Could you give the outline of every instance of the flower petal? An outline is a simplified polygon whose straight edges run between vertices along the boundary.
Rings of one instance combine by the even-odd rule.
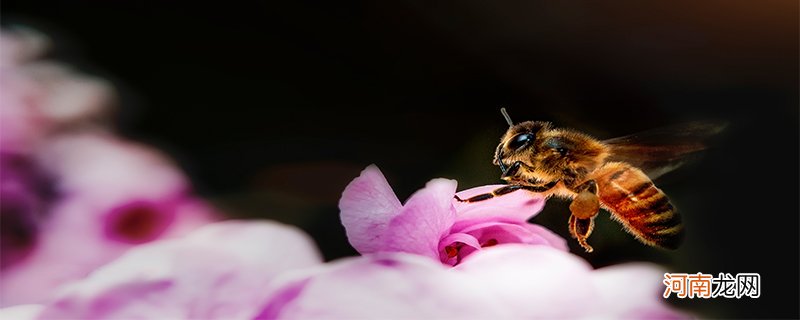
[[[539,237],[545,240],[549,246],[563,251],[568,252],[569,248],[567,242],[567,240],[550,230],[540,225],[527,223],[523,225],[534,234]]]
[[[481,250],[481,244],[474,236],[463,233],[453,233],[448,235],[440,241],[439,250],[440,261],[445,264],[453,266],[459,263],[463,258],[477,250]],[[449,250],[456,250],[454,251],[447,251]]]
[[[455,193],[456,181],[445,179],[434,179],[427,183],[425,187],[412,195],[396,217],[390,223],[385,233],[386,246],[381,249],[385,251],[414,253],[430,257],[439,260],[439,252],[438,248],[439,242],[449,231],[455,219],[455,211],[452,204],[452,199]]]
[[[444,250],[448,246],[452,244],[457,242],[476,249],[480,249],[481,246],[478,240],[474,236],[464,233],[453,233],[448,235],[440,241],[439,248],[440,252]]]
[[[462,221],[458,224],[464,228],[453,227],[452,231],[455,232],[469,233],[481,242],[493,239],[500,243],[517,243],[543,245],[547,245],[564,251],[568,251],[566,240],[546,228],[538,225],[527,223],[510,223],[491,221],[483,221],[483,219],[479,219],[473,223]]]
[[[470,280],[469,276],[453,272],[438,262],[419,256],[399,253],[387,254],[344,259],[330,263],[315,273],[290,280],[276,290],[258,319],[458,319],[465,318],[476,319],[511,318],[510,314],[500,306],[497,300]]]
[[[0,270],[4,270],[9,266],[24,260],[35,249],[40,229],[41,218],[46,204],[46,192],[40,191],[47,188],[48,183],[29,158],[21,155],[0,152],[0,203],[3,207],[0,211]]]
[[[0,85],[3,93],[0,98],[0,150],[24,153],[31,153],[36,151],[40,143],[62,129],[88,124],[96,126],[105,126],[110,124],[110,110],[113,105],[115,93],[110,81],[82,74],[64,65],[39,59],[49,46],[51,40],[36,31],[16,28],[12,30],[0,29]]]
[[[47,305],[42,315],[43,318],[185,318],[248,318],[253,316],[263,303],[267,293],[263,290],[278,274],[287,270],[312,266],[321,262],[312,240],[297,229],[274,223],[264,222],[243,222],[231,221],[209,225],[182,239],[157,241],[134,248],[118,259],[94,272],[86,279],[64,287],[53,302]]]
[[[392,218],[399,214],[402,206],[380,170],[374,165],[370,165],[346,187],[339,202],[340,216],[346,231],[349,242],[361,254],[376,252],[383,248],[386,236],[385,232]]]
[[[3,271],[0,287],[0,305],[7,306],[24,303],[40,303],[53,293],[53,289],[65,283],[81,279],[97,268],[118,257],[137,243],[133,240],[146,236],[145,240],[172,238],[181,236],[198,227],[214,220],[211,208],[195,198],[184,195],[171,197],[153,202],[159,210],[140,216],[138,212],[131,212],[132,216],[122,220],[114,218],[112,207],[106,207],[106,203],[97,201],[93,196],[82,194],[74,194],[58,201],[42,225],[35,247],[25,259]],[[169,224],[167,229],[153,227],[164,226],[165,222]],[[135,198],[128,201],[140,201]]]
[[[646,263],[628,263],[630,264],[616,265],[602,268],[595,271],[592,279],[593,284],[598,290],[605,313],[614,318],[637,319],[687,319],[689,316],[671,308],[660,298],[664,288],[662,283],[664,271],[655,265]]]
[[[43,144],[36,155],[39,164],[56,179],[59,198],[49,205],[47,215],[37,226],[39,233],[33,249],[16,265],[3,270],[3,279],[0,283],[0,306],[24,303],[39,303],[52,293],[53,288],[67,282],[82,279],[93,270],[115,258],[134,245],[162,238],[181,236],[199,226],[218,219],[214,210],[189,193],[189,182],[167,157],[150,147],[125,141],[108,134],[91,132],[60,134]]]
[[[530,246],[511,244],[484,249],[471,255],[454,269],[470,275],[478,281],[483,282],[485,290],[498,297],[520,318],[610,318],[652,316],[683,317],[665,306],[657,287],[660,283],[662,273],[652,266],[640,265],[629,265],[605,269],[593,270],[590,265],[578,257],[568,253],[545,246]]]
[[[264,268],[261,272],[274,274],[300,266],[312,266],[321,262],[322,258],[316,247],[315,242],[307,235],[294,227],[269,221],[247,220],[231,220],[207,225],[186,236],[186,240],[207,248],[216,247],[235,254],[249,263],[269,266],[269,270]]]
[[[19,305],[11,307],[4,308],[0,308],[0,319],[11,319],[16,320],[39,319],[39,316],[42,311],[44,307],[42,305],[34,304],[27,304],[23,305]]]
[[[590,274],[591,266],[576,256],[545,246],[532,246],[517,244],[508,244],[479,251],[467,257],[455,269],[470,275],[477,281],[484,283],[485,290],[502,300],[511,311],[520,318],[576,318],[592,310],[595,296],[594,292],[586,289],[591,280]]]
[[[455,200],[453,202],[458,214],[458,220],[464,220],[478,218],[492,219],[498,221],[519,222],[523,222],[528,220],[540,212],[544,206],[545,198],[540,194],[520,190],[511,193],[477,202],[468,203]],[[506,185],[486,185],[458,192],[456,195],[462,199],[466,199],[473,196],[490,192]]]
[[[33,59],[37,58],[51,46],[51,40],[47,36],[33,29],[18,27],[11,29],[0,29],[0,66],[4,67],[17,65]]]
[[[72,134],[62,134],[47,141],[37,155],[39,162],[48,172],[52,172],[58,180],[58,191],[67,194],[79,193],[92,195],[98,203],[117,204],[131,198],[158,199],[167,195],[185,192],[190,189],[189,181],[174,163],[162,153],[145,145],[129,142],[102,132],[84,132]]]

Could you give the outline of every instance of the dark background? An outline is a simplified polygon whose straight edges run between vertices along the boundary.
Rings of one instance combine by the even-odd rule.
[[[656,182],[682,211],[688,236],[679,251],[664,251],[639,244],[615,223],[601,216],[591,241],[596,253],[586,254],[571,240],[572,250],[597,266],[633,261],[652,261],[679,273],[761,273],[762,298],[671,300],[675,305],[711,318],[798,318],[798,193],[798,3],[794,1],[614,1],[571,4],[541,1],[508,4],[485,1],[460,1],[456,7],[422,1],[313,3],[302,1],[264,3],[153,1],[56,1],[6,0],[1,3],[3,25],[26,24],[53,36],[56,50],[49,57],[76,66],[84,72],[112,79],[120,93],[119,129],[124,136],[157,146],[174,157],[192,178],[198,192],[236,217],[264,217],[294,224],[311,233],[328,259],[356,254],[346,241],[336,205],[342,188],[371,162],[379,165],[402,200],[436,176],[458,179],[460,189],[498,182],[499,170],[491,165],[492,152],[506,126],[497,109],[505,105],[515,121],[546,120],[605,138],[691,120],[726,120],[731,124],[699,161]],[[566,237],[567,202],[554,199],[535,220]]]

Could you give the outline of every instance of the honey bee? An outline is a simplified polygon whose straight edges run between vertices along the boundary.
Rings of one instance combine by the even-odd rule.
[[[521,190],[572,199],[570,206],[569,232],[588,253],[594,250],[586,241],[594,229],[594,219],[601,208],[611,213],[612,218],[621,223],[626,231],[645,244],[668,249],[677,249],[683,241],[684,229],[680,215],[663,191],[654,185],[653,179],[677,167],[690,156],[705,148],[701,141],[722,130],[725,125],[721,123],[690,123],[602,141],[576,130],[556,128],[549,122],[530,121],[514,124],[503,107],[501,111],[509,126],[496,150],[493,163],[501,168],[501,178],[509,184],[488,193],[458,200],[464,202],[476,202]]]

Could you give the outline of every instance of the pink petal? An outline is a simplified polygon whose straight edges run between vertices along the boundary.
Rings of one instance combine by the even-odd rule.
[[[0,319],[27,320],[39,319],[39,316],[43,310],[44,307],[42,305],[32,304],[27,304],[25,305],[19,305],[11,307],[5,308],[0,308]]]
[[[248,220],[230,220],[207,225],[187,235],[184,240],[204,246],[205,248],[216,247],[235,254],[249,263],[269,266],[261,272],[274,274],[300,266],[312,266],[321,262],[322,258],[317,249],[314,241],[307,235],[295,227],[270,221]],[[225,239],[222,243],[219,239]]]
[[[2,209],[0,213],[0,272],[13,264],[25,260],[35,248],[38,238],[43,212],[46,207],[46,192],[41,192],[49,183],[43,176],[28,157],[0,152],[0,205]]]
[[[16,304],[42,302],[57,287],[64,283],[84,278],[91,271],[117,257],[134,245],[158,239],[183,235],[199,226],[217,220],[216,213],[209,206],[189,194],[188,182],[181,172],[161,153],[145,146],[127,142],[106,134],[85,132],[80,134],[63,134],[43,145],[41,153],[37,155],[44,167],[58,179],[57,187],[62,196],[52,206],[41,225],[35,248],[18,265],[3,271],[3,279],[0,283],[0,305],[5,306]]]
[[[485,290],[503,300],[518,318],[618,318],[651,315],[672,317],[681,315],[673,312],[665,305],[658,287],[661,283],[663,272],[651,266],[643,265],[628,265],[605,269],[594,270],[585,261],[574,255],[546,246],[530,246],[511,244],[484,249],[471,255],[454,269],[470,275],[484,284]]]
[[[412,195],[395,218],[390,223],[385,233],[386,244],[382,251],[415,253],[439,260],[439,252],[438,248],[439,242],[449,231],[455,219],[455,213],[452,203],[452,199],[455,192],[456,184],[455,180],[435,179],[427,183],[425,187]]]
[[[17,27],[13,30],[5,29],[0,30],[0,66],[4,67],[16,65],[32,59],[37,58],[51,45],[50,39],[46,36],[34,30]]]
[[[258,319],[464,319],[478,319],[509,318],[510,316],[493,297],[470,280],[469,276],[453,272],[438,262],[420,256],[395,253],[344,259],[330,263],[312,273],[288,280],[276,289]]]
[[[65,283],[83,278],[94,269],[115,258],[131,246],[131,244],[117,241],[111,241],[103,233],[103,220],[95,217],[90,213],[97,209],[90,203],[79,198],[69,197],[55,204],[47,219],[42,225],[36,246],[26,259],[3,271],[0,287],[0,305],[7,306],[28,303],[42,303],[58,287]]]
[[[346,187],[339,202],[340,216],[350,243],[356,250],[363,254],[380,251],[384,247],[386,240],[386,231],[392,218],[399,214],[402,206],[380,170],[374,165],[370,165],[355,179]]]
[[[540,212],[544,205],[545,199],[541,194],[537,194],[522,190],[521,190],[483,201],[468,203],[455,200],[453,202],[458,214],[457,220],[467,220],[477,218],[491,219],[496,221],[519,222],[523,222],[528,220]],[[458,192],[457,195],[462,199],[466,199],[473,196],[490,192],[506,185],[487,185]]]
[[[473,236],[469,234],[463,233],[453,233],[448,235],[440,241],[439,248],[440,252],[444,250],[448,246],[454,243],[462,243],[466,245],[480,250],[481,246],[478,240]]]
[[[59,201],[49,213],[48,219],[42,224],[36,246],[25,259],[3,271],[3,281],[0,281],[0,304],[6,306],[23,303],[40,303],[53,293],[53,289],[65,283],[86,277],[91,271],[116,258],[134,245],[159,238],[167,238],[181,236],[194,229],[215,220],[215,214],[212,209],[195,198],[184,195],[168,196],[160,200],[145,200],[153,205],[146,215],[136,209],[125,214],[129,217],[121,220],[114,210],[128,206],[124,204],[116,207],[88,195],[71,195]],[[135,198],[130,200],[135,204],[144,201]]]
[[[0,87],[2,91],[0,100],[0,149],[27,154],[35,152],[39,145],[55,133],[90,124],[96,127],[104,127],[108,126],[111,107],[114,103],[115,93],[110,81],[82,74],[64,65],[37,59],[45,52],[50,43],[48,38],[32,30],[16,28],[12,30],[0,30]]]
[[[216,220],[213,210],[191,195],[189,182],[181,171],[167,157],[156,150],[143,145],[125,141],[106,134],[94,132],[85,132],[80,134],[61,135],[46,144],[39,155],[40,161],[58,180],[58,188],[68,201],[79,202],[84,207],[64,217],[65,221],[53,223],[58,224],[69,223],[73,228],[90,229],[100,221],[107,238],[134,244],[150,241],[164,236],[181,235],[200,225]]]
[[[503,301],[513,314],[518,318],[536,319],[575,318],[586,315],[593,310],[596,303],[594,290],[587,290],[587,284],[591,283],[591,266],[577,256],[546,246],[533,246],[518,244],[508,244],[484,249],[474,253],[454,268],[473,277],[484,285],[486,291]]]
[[[121,199],[140,198],[148,199],[159,198],[166,194],[172,194],[189,191],[189,181],[173,162],[163,154],[148,146],[123,140],[103,132],[85,132],[74,134],[63,134],[49,140],[37,155],[40,164],[57,178],[59,191],[66,194],[78,193],[83,194],[91,194],[100,203],[121,203]]]
[[[615,318],[638,319],[687,319],[692,318],[668,306],[661,297],[664,291],[663,278],[664,270],[655,265],[646,263],[628,263],[630,264],[617,265],[606,267],[596,270],[593,274],[593,284],[598,290],[605,313]]]
[[[0,142],[0,148],[5,152],[9,151],[21,153],[29,153],[40,141],[51,124],[39,114],[35,107],[38,102],[44,94],[43,89],[27,75],[16,68],[0,68],[0,87],[3,93],[0,97]]]
[[[453,266],[459,263],[463,258],[477,250],[481,250],[481,245],[478,239],[471,235],[463,233],[453,233],[448,235],[439,242],[439,250],[440,262]],[[451,254],[446,251],[449,246],[457,245],[461,243],[461,247],[457,247],[457,255],[451,256]]]
[[[548,229],[540,225],[527,223],[523,225],[534,234],[546,240],[547,244],[552,247],[563,251],[568,252],[569,248],[566,240],[559,235]]]
[[[43,118],[53,125],[53,129],[70,125],[91,123],[102,124],[107,120],[114,102],[115,94],[113,87],[109,81],[77,72],[69,67],[58,63],[38,61],[23,66],[18,69],[34,80],[43,90],[35,111]]]
[[[56,299],[47,305],[42,315],[43,318],[79,319],[98,318],[250,318],[258,311],[267,294],[264,290],[277,275],[287,270],[312,266],[321,262],[312,240],[295,228],[268,222],[242,222],[232,221],[209,225],[183,239],[160,241],[134,248],[118,259],[94,272],[87,278],[64,288],[57,294]]]
[[[464,228],[453,228],[454,232],[468,233],[479,239],[482,242],[493,239],[500,243],[513,243],[534,244],[547,245],[561,250],[568,251],[566,240],[555,234],[551,231],[541,226],[527,223],[520,224],[491,221],[484,221],[484,219],[477,219],[473,224],[469,224],[463,221],[459,223]]]

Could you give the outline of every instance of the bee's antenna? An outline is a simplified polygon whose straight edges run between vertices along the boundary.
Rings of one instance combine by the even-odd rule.
[[[500,110],[505,119],[511,128],[512,125],[513,127],[513,123],[505,108],[501,108]]]

